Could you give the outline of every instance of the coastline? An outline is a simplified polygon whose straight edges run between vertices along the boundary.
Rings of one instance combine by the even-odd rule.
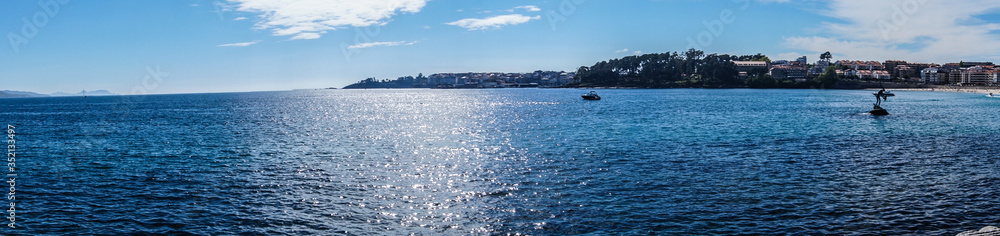
[[[951,86],[933,86],[925,88],[886,88],[891,90],[900,91],[921,91],[944,92],[969,93],[988,94],[992,93],[993,94],[1000,95],[1000,87],[985,87],[977,86],[973,87]],[[870,88],[867,90],[878,90],[878,88]]]
[[[885,83],[885,89],[892,91],[917,91],[940,92],[989,94],[991,93],[1000,95],[1000,87],[980,86],[968,86],[934,85],[911,84],[890,82],[892,83]],[[768,87],[764,88],[744,87],[700,87],[696,86],[682,87],[654,87],[620,86],[565,86],[561,87],[529,87],[536,89],[572,89],[595,90],[632,89],[823,89],[814,87]],[[859,83],[855,81],[850,81],[854,83],[846,84],[842,84],[826,89],[843,90],[867,90],[878,91],[880,87],[873,83]],[[386,87],[384,88],[346,88],[343,90],[386,89],[440,89],[442,88],[411,87],[404,88],[400,87]],[[523,88],[446,88],[449,89],[525,89]]]

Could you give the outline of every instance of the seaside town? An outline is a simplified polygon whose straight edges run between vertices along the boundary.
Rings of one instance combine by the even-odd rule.
[[[499,72],[479,73],[475,72],[459,73],[437,73],[426,77],[421,74],[416,77],[410,76],[399,77],[395,80],[377,80],[374,78],[369,78],[360,82],[345,87],[345,89],[356,88],[513,88],[536,87],[560,87],[574,82],[576,72],[556,71],[543,71],[539,70],[529,73],[507,73]]]
[[[901,60],[872,61],[840,60],[833,62],[829,60],[822,59],[813,64],[808,64],[806,55],[793,61],[783,60],[776,60],[769,63],[764,61],[733,61],[740,74],[744,78],[748,72],[756,68],[766,69],[773,78],[780,80],[798,80],[803,81],[815,76],[822,75],[828,66],[835,66],[838,78],[877,81],[890,81],[938,85],[979,86],[994,86],[998,84],[998,75],[1000,71],[993,62],[961,62],[944,64],[908,62]]]
[[[834,67],[837,80],[872,82],[893,82],[919,86],[943,85],[958,86],[999,86],[1000,69],[992,62],[970,62],[966,61],[942,64],[904,61],[900,60],[872,61],[850,60],[832,60],[832,56],[828,52],[820,55],[820,59],[810,64],[806,55],[793,60],[777,60],[771,61],[762,55],[742,57],[751,60],[731,60],[734,74],[739,81],[747,82],[749,78],[763,74],[776,81],[784,81],[790,83],[808,83],[826,73],[828,67]],[[348,86],[344,89],[361,88],[510,88],[541,87],[546,88],[574,86],[581,84],[581,78],[577,76],[578,72],[554,71],[538,70],[530,73],[480,72],[450,73],[437,73],[426,77],[421,74],[416,77],[410,76],[399,77],[395,80],[369,78]]]

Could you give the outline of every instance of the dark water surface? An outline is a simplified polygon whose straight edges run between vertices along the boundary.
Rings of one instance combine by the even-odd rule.
[[[4,234],[123,234],[127,233],[210,234],[488,235],[497,234],[557,235],[572,234],[623,235],[668,234],[870,234],[949,235],[1000,223],[1000,100],[974,94],[899,91],[883,105],[892,115],[878,118],[865,114],[873,101],[872,91],[816,90],[602,90],[603,101],[582,101],[583,90],[553,89],[503,89],[499,90],[342,90],[107,97],[0,99],[0,123],[16,125],[18,149],[17,228],[0,231]]]

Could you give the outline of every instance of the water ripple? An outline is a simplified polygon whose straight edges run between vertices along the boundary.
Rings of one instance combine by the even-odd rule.
[[[994,196],[1000,185],[997,110],[993,101],[965,94],[900,92],[886,104],[894,114],[880,119],[861,114],[868,103],[865,91],[777,90],[609,90],[601,93],[605,100],[594,102],[580,100],[576,90],[509,89],[501,90],[376,90],[312,91],[76,98],[0,99],[0,116],[19,126],[23,186],[18,191],[25,234],[205,234],[490,235],[801,234],[865,235],[870,234],[952,234],[997,223],[1000,201]]]

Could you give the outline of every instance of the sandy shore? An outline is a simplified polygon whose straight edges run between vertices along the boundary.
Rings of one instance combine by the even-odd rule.
[[[995,95],[1000,96],[1000,88],[996,87],[970,87],[948,86],[949,87],[941,86],[943,87],[927,88],[898,88],[886,89],[892,91],[929,91],[950,92],[973,93],[987,94],[991,93]],[[877,89],[868,89],[871,90],[879,90]]]

